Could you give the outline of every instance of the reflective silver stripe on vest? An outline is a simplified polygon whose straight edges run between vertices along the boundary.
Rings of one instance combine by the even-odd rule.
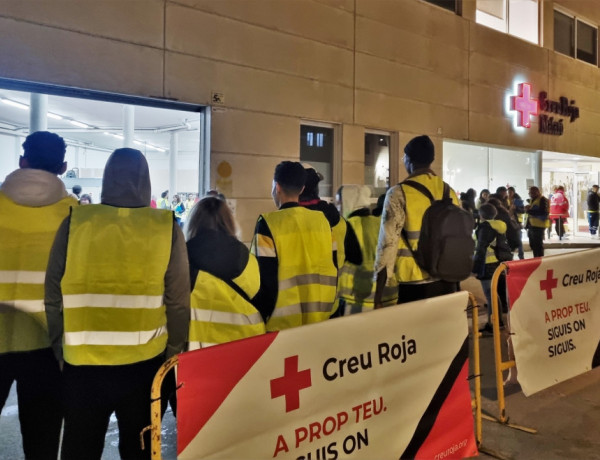
[[[407,248],[402,248],[398,250],[397,255],[399,257],[413,257],[412,252]]]
[[[407,231],[405,228],[406,235],[408,238],[409,239],[414,240],[418,240],[420,236],[420,230],[411,231]]]
[[[320,302],[303,302],[305,303],[296,304],[283,307],[276,307],[271,317],[285,317],[297,314],[310,313],[330,313],[332,309],[332,303]]]
[[[140,308],[153,309],[160,308],[163,304],[163,299],[162,295],[156,296],[132,295],[95,294],[94,294],[80,294],[64,295],[63,300],[64,308],[94,307],[117,308]]]
[[[315,284],[326,286],[337,286],[337,277],[317,274],[305,274],[283,280],[279,282],[279,290],[283,290],[302,285]]]
[[[162,326],[156,330],[127,332],[119,331],[91,331],[65,332],[64,336],[65,344],[70,346],[89,345],[124,346],[134,346],[148,343],[150,341],[167,333],[166,326]]]
[[[35,300],[0,300],[0,313],[8,313],[13,312],[16,310],[21,311],[27,313],[40,313],[45,311],[45,305],[43,299],[39,299]]]
[[[192,308],[191,313],[192,320],[199,321],[218,323],[236,325],[253,325],[262,323],[262,318],[259,312],[248,315],[240,313],[225,312],[213,310],[208,310]]]
[[[0,270],[0,283],[21,284],[44,284],[45,280],[45,271],[16,271]]]

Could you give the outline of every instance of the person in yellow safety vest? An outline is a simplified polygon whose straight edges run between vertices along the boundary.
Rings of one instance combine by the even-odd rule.
[[[165,191],[161,193],[161,197],[158,201],[157,204],[157,208],[160,209],[164,209],[171,210],[171,204],[168,199],[168,191]]]
[[[377,282],[375,298],[375,308],[383,307],[382,298],[384,287],[398,284],[398,302],[403,303],[456,292],[458,288],[457,283],[432,278],[418,266],[405,239],[401,234],[404,229],[413,250],[416,248],[420,232],[423,215],[431,203],[425,195],[415,189],[399,184],[389,189],[385,199],[374,270]],[[403,162],[411,180],[420,183],[427,188],[436,199],[441,199],[445,183],[429,168],[435,157],[433,141],[427,136],[422,134],[408,142],[404,149]],[[455,192],[451,190],[451,199],[456,206],[460,205]]]
[[[191,319],[189,337],[189,351],[266,333],[265,324],[259,311],[252,305],[251,300],[260,288],[260,274],[256,257],[250,253],[247,247],[236,238],[236,222],[226,202],[216,197],[204,197],[192,208],[185,227],[192,290],[191,295]]]
[[[150,208],[150,179],[147,161],[139,150],[122,148],[114,151],[107,160],[102,183],[101,204],[76,207],[59,228],[49,259],[45,285],[45,301],[51,344],[57,359],[64,361],[63,380],[65,399],[65,418],[61,459],[101,459],[110,414],[115,411],[119,427],[119,451],[122,458],[150,458],[150,436],[145,436],[146,449],[141,451],[140,431],[150,424],[150,390],[154,376],[165,359],[183,351],[188,336],[190,293],[188,265],[184,236],[171,211]]]
[[[62,421],[60,372],[59,365],[51,351],[44,309],[44,278],[51,246],[58,228],[73,206],[77,206],[77,200],[69,195],[63,183],[57,176],[65,172],[67,165],[64,161],[66,146],[64,139],[54,133],[39,131],[28,135],[23,145],[24,152],[19,161],[19,168],[8,175],[0,188],[0,411],[5,404],[13,382],[17,382],[18,406],[24,456],[29,459],[57,459]],[[0,446],[0,459],[4,457]]]
[[[481,284],[487,303],[488,321],[479,332],[483,332],[492,333],[492,327],[491,321],[492,313],[492,306],[491,283],[494,272],[499,265],[500,261],[497,257],[495,247],[502,248],[510,254],[510,248],[506,239],[506,234],[507,226],[505,222],[496,218],[497,214],[497,210],[495,206],[489,203],[485,203],[479,209],[481,221],[476,230],[476,237],[477,241],[473,261],[473,272]],[[503,327],[503,322],[501,314],[502,310],[501,306],[499,306],[500,317],[499,322],[500,327]]]
[[[542,257],[544,254],[543,240],[545,231],[550,226],[549,213],[549,203],[546,197],[543,197],[538,187],[534,186],[529,188],[530,203],[524,207],[528,216],[527,221],[527,231],[531,249],[534,257]]]
[[[279,210],[259,215],[250,251],[257,257],[261,278],[260,290],[252,302],[261,313],[266,323],[267,331],[274,331],[327,320],[331,315],[336,293],[337,269],[335,264],[333,238],[329,223],[322,213],[299,206],[298,199],[304,187],[306,172],[300,162],[282,161],[275,169],[272,190],[272,197]]]
[[[339,295],[345,307],[345,315],[374,310],[374,303],[375,285],[373,281],[373,271],[381,218],[371,214],[370,203],[371,188],[366,185],[344,185],[338,190],[337,195],[342,211],[348,222],[349,227],[357,239],[360,248],[362,261],[359,265],[346,261],[341,270],[339,282]],[[397,287],[385,289],[382,300],[384,306],[394,305],[397,297]]]
[[[300,205],[309,209],[321,211],[325,216],[329,222],[335,243],[335,252],[339,276],[339,271],[346,261],[359,266],[362,262],[362,257],[360,246],[352,228],[347,226],[347,221],[341,216],[339,211],[334,204],[321,200],[319,196],[319,183],[324,177],[308,164],[303,164],[306,171],[306,177],[304,189],[300,195],[299,200]],[[331,318],[342,316],[344,315],[344,306],[338,295],[336,297]],[[338,276],[338,290],[340,289]]]

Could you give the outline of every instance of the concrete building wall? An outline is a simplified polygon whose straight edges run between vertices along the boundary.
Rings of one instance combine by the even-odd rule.
[[[224,102],[212,110],[212,184],[225,186],[229,197],[237,200],[236,212],[244,241],[249,239],[258,213],[274,209],[270,196],[273,167],[281,160],[299,158],[300,123],[309,120],[334,123],[341,138],[340,183],[361,183],[364,179],[364,129],[389,130],[395,137],[393,156],[413,135],[430,134],[440,154],[443,138],[600,156],[600,82],[598,68],[552,52],[552,11],[554,3],[600,23],[598,7],[578,0],[543,0],[541,21],[542,47],[475,24],[475,0],[463,0],[463,17],[420,0],[126,0],[97,0],[90,2],[22,0],[18,2],[3,2],[0,11],[0,76],[128,94],[165,98],[210,105],[213,92],[223,93]],[[525,134],[515,132],[504,103],[518,76],[556,99],[563,94],[578,103],[582,118],[566,126],[563,137],[538,134],[536,125]],[[406,175],[396,157],[393,181]],[[441,153],[433,167],[441,173]]]

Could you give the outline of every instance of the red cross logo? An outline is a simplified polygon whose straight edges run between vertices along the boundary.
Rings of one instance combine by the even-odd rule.
[[[271,393],[271,400],[281,396],[285,396],[286,406],[286,413],[298,409],[300,405],[299,396],[300,390],[311,387],[311,372],[309,368],[298,372],[298,355],[285,358],[284,371],[284,376],[274,379],[270,381]]]
[[[514,110],[518,112],[518,125],[527,128],[531,128],[530,115],[538,115],[538,100],[530,98],[531,90],[531,85],[527,83],[520,83],[518,87],[519,96],[511,96],[511,110]]]
[[[553,270],[547,270],[547,279],[540,281],[540,290],[545,290],[546,294],[547,300],[553,299],[552,289],[556,288],[558,284],[558,279],[553,277]]]

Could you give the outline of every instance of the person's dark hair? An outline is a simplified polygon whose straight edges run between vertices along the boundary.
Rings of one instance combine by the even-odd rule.
[[[496,194],[501,194],[499,193],[507,192],[507,188],[504,186],[498,186],[496,190]]]
[[[80,202],[86,200],[90,203],[88,204],[93,204],[92,198],[91,195],[87,194],[82,194],[80,198]]]
[[[319,189],[318,184],[324,177],[313,168],[306,168],[306,177],[305,181],[304,188],[300,196],[300,201],[307,201],[317,199],[319,199]]]
[[[516,191],[514,187],[512,186],[511,186],[507,188],[507,192],[511,192],[516,193]]]
[[[306,178],[306,171],[300,162],[284,161],[275,166],[274,179],[285,192],[295,194],[301,192],[305,184]]]
[[[54,133],[46,131],[38,131],[27,136],[25,141],[22,145],[24,152],[23,156],[27,161],[30,168],[43,170],[55,174],[60,174],[63,167],[66,150],[66,144],[63,138]]]
[[[185,230],[186,237],[188,240],[192,238],[202,229],[208,229],[222,232],[235,237],[237,228],[232,212],[225,201],[217,197],[208,196],[203,198],[196,203],[191,210],[186,223]]]
[[[501,210],[508,211],[505,206],[502,200],[497,197],[491,195],[487,202],[488,203],[492,205],[499,211]]]
[[[168,189],[167,191],[163,191],[161,194],[161,198],[163,198],[163,199],[167,197],[168,195]]]
[[[498,213],[498,212],[496,208],[493,204],[488,202],[481,205],[479,209],[479,216],[484,219],[487,220],[491,220],[495,218]]]
[[[72,192],[77,195],[79,195],[81,193],[82,189],[83,188],[79,185],[74,185],[72,188]]]
[[[490,192],[488,189],[483,189],[480,191],[479,198],[482,199],[483,199],[483,194],[487,193],[489,198]]]

